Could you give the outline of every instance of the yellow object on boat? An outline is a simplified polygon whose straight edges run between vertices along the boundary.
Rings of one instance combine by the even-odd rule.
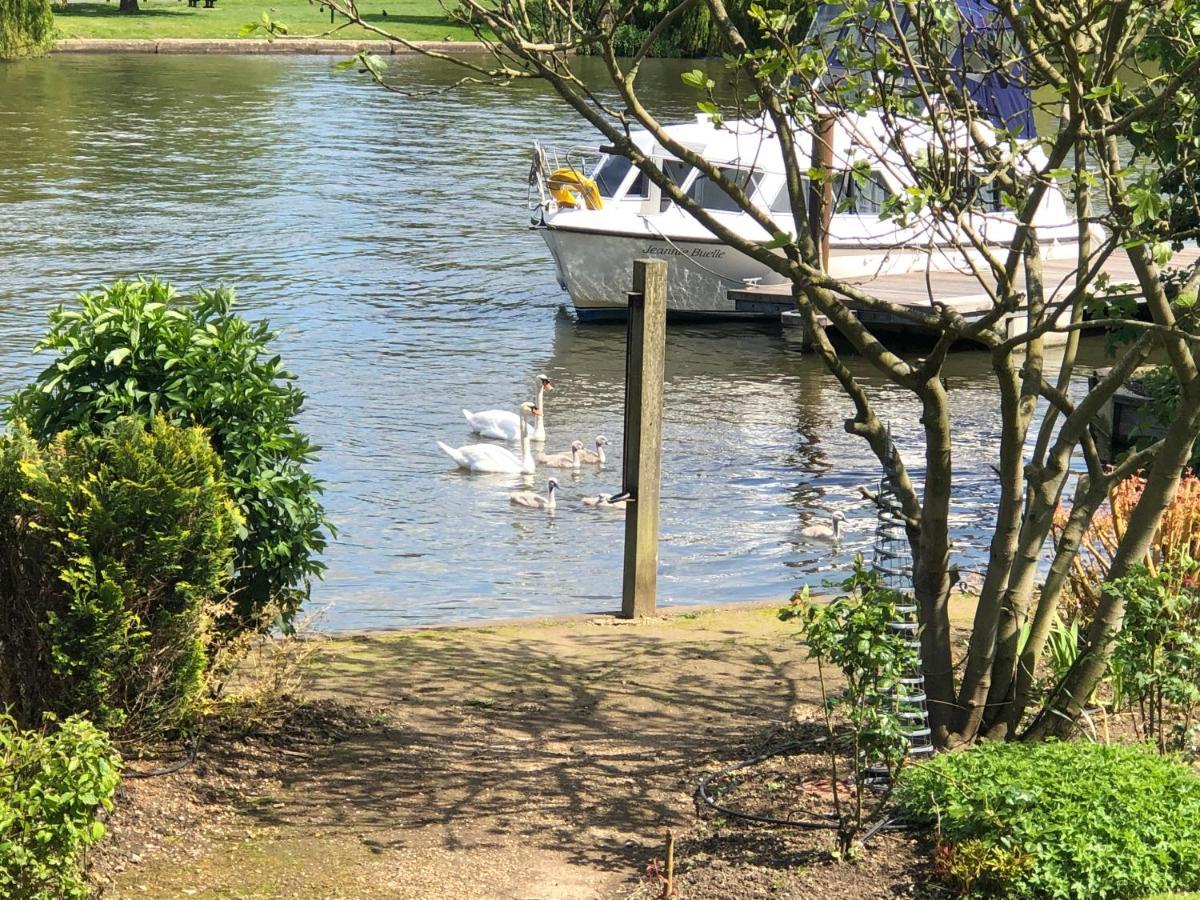
[[[578,208],[580,198],[588,210],[601,210],[603,203],[596,182],[575,169],[568,167],[561,167],[552,172],[547,181],[548,190],[560,208]]]

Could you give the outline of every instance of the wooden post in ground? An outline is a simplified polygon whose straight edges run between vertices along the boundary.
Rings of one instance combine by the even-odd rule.
[[[658,547],[659,491],[661,468],[661,424],[664,372],[667,262],[661,260],[635,260],[632,292],[628,294],[628,318],[623,466],[623,489],[634,498],[626,507],[622,609],[621,616],[627,618],[654,615],[656,607]]]

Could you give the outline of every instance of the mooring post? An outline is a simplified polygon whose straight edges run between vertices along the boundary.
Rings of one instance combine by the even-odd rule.
[[[821,177],[811,179],[808,203],[810,234],[820,254],[823,268],[828,270],[829,260],[829,239],[833,210],[833,149],[835,122],[833,116],[823,115],[817,119],[814,129],[810,162],[812,170]]]
[[[628,317],[623,464],[623,488],[634,500],[626,506],[622,612],[624,619],[655,614],[658,553],[659,493],[661,469],[661,425],[664,372],[667,264],[664,260],[635,260],[632,292],[628,294]]]

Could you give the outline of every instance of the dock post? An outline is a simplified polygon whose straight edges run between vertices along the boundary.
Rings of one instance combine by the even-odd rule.
[[[822,177],[810,180],[810,191],[807,199],[810,231],[811,237],[819,252],[823,269],[828,270],[830,253],[830,232],[833,210],[833,149],[835,122],[833,116],[823,115],[818,118],[815,124],[810,158],[811,168]]]
[[[661,424],[663,400],[667,266],[664,260],[635,260],[633,276],[633,291],[628,294],[628,312],[623,465],[623,489],[634,498],[626,507],[622,607],[621,616],[625,619],[653,615],[656,609],[658,550],[659,493],[661,469]]]

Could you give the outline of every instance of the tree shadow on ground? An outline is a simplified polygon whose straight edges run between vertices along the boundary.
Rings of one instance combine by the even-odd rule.
[[[314,693],[370,709],[385,725],[350,730],[335,741],[296,747],[279,746],[279,803],[248,805],[241,813],[261,825],[352,832],[376,852],[427,847],[470,850],[501,849],[514,843],[558,853],[593,870],[631,870],[646,864],[647,848],[657,847],[664,829],[693,821],[693,791],[704,772],[757,753],[756,735],[786,718],[795,702],[817,698],[815,674],[795,665],[801,655],[790,638],[750,642],[720,632],[664,637],[616,627],[607,633],[578,633],[552,641],[488,635],[470,631],[355,638],[318,655]],[[240,766],[234,747],[223,765]]]
[[[83,18],[106,17],[136,18],[185,16],[197,14],[195,10],[184,7],[174,9],[140,6],[138,12],[120,12],[118,3],[88,2],[72,2],[63,7],[54,6],[54,18],[67,18],[78,17]]]
[[[381,13],[366,13],[361,16],[364,21],[379,25],[399,24],[406,25],[420,25],[461,27],[461,23],[455,22],[446,16],[426,15],[410,15],[391,13],[385,15]]]

